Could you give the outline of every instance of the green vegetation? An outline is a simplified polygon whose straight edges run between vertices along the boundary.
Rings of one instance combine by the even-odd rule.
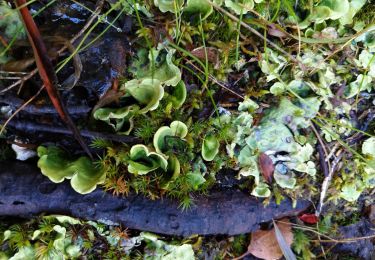
[[[85,189],[75,188],[86,193],[104,181],[104,188],[126,195],[131,187],[156,199],[161,193],[189,201],[191,190],[205,192],[215,181],[215,175],[222,168],[240,169],[238,178],[249,179],[247,188],[253,196],[282,198],[287,196],[297,199],[299,194],[315,196],[317,189],[307,189],[320,180],[316,146],[325,142],[325,157],[337,143],[343,155],[340,172],[332,182],[331,200],[342,198],[353,203],[364,192],[370,192],[374,185],[373,155],[369,148],[372,144],[373,126],[363,132],[352,122],[351,111],[363,114],[372,105],[373,85],[375,78],[374,27],[365,15],[369,8],[365,0],[350,0],[300,1],[296,4],[292,1],[219,1],[199,3],[195,1],[155,1],[151,3],[138,0],[132,4],[122,1],[112,2],[110,11],[119,10],[137,17],[136,55],[130,58],[128,70],[120,79],[119,88],[99,101],[92,114],[96,128],[101,121],[110,126],[115,133],[140,137],[140,143],[133,146],[109,144],[96,139],[92,145],[108,150],[97,163],[101,170],[87,159],[80,158],[76,161],[63,158],[63,154],[51,146],[40,155],[39,165],[46,176],[58,182],[71,177],[75,187],[80,175],[93,180]],[[5,18],[0,25],[8,39],[15,34],[21,24],[15,11],[3,2],[0,10]],[[149,22],[160,10],[164,15],[160,22],[167,24],[165,34],[158,40],[148,28]],[[260,160],[261,153],[269,157],[273,165],[272,176],[265,176]],[[270,40],[256,44],[246,26],[251,26]],[[361,143],[349,144],[348,140],[359,133],[368,137],[361,150]],[[237,77],[233,87],[224,86],[220,81],[228,81]],[[231,108],[225,109],[227,95],[235,97],[237,101],[229,101]],[[126,190],[118,191],[116,187],[119,181]],[[200,183],[183,182],[192,177]],[[333,160],[332,155],[327,161],[330,169]],[[333,48],[328,39],[338,46]],[[7,57],[1,64],[13,58]],[[54,156],[54,164],[49,164]],[[282,46],[285,41],[291,44]]]
[[[260,197],[265,204],[274,199],[278,202],[289,197],[295,203],[301,198],[324,202],[340,209],[340,214],[349,214],[358,201],[368,207],[375,188],[375,126],[373,122],[375,74],[375,30],[373,1],[357,0],[215,0],[209,1],[183,0],[125,1],[108,1],[97,21],[76,45],[78,54],[94,43],[87,38],[97,25],[105,27],[98,35],[105,37],[105,32],[113,27],[117,19],[125,14],[129,15],[134,23],[130,36],[131,44],[126,70],[117,80],[119,84],[98,100],[85,128],[138,137],[138,142],[132,145],[97,139],[93,140],[91,146],[102,151],[93,161],[85,157],[71,157],[59,146],[38,146],[40,171],[55,183],[69,179],[73,188],[83,194],[91,192],[98,186],[117,196],[126,196],[131,192],[140,193],[152,199],[159,199],[166,196],[178,199],[182,209],[188,209],[194,202],[194,194],[207,194],[212,186],[218,185],[217,176],[220,169],[234,169],[240,182],[239,187],[251,196]],[[67,234],[66,226],[54,219],[48,219],[52,223],[47,231],[37,231],[31,240],[24,240],[28,235],[15,226],[4,232],[3,240],[9,245],[9,252],[24,255],[32,254],[42,259],[41,255],[78,257],[84,248],[93,244],[93,234],[110,239],[98,231],[99,224],[87,224],[91,233],[78,238]],[[0,36],[5,42],[0,42],[0,66],[18,60],[12,51],[12,44],[26,37],[16,10],[5,2],[0,4]],[[172,245],[149,234],[144,233],[134,237],[134,244],[143,243],[146,254],[152,251],[171,259],[182,252],[192,255],[191,244]],[[310,237],[302,230],[296,229],[293,250],[304,259],[313,258]],[[10,152],[5,140],[7,133],[0,140],[0,160],[8,159]],[[235,238],[230,253],[243,251],[244,238]],[[117,254],[116,241],[106,253],[109,258]],[[59,70],[73,58],[73,54],[60,63]],[[324,180],[328,180],[327,186],[322,188]]]
[[[65,159],[68,157],[64,151],[57,147],[51,146],[47,148],[39,145],[38,150],[38,155],[40,158],[38,161],[38,166],[43,174],[49,178],[52,182],[59,183],[66,179],[70,179],[71,185],[74,190],[82,194],[89,193],[96,189],[97,184],[103,183],[106,177],[105,172],[103,168],[94,164],[88,157],[81,157],[75,160]]]
[[[2,250],[0,253],[0,259],[31,259],[76,259],[81,257],[85,257],[89,259],[94,259],[101,256],[107,259],[141,259],[142,256],[147,259],[194,259],[194,253],[191,242],[165,241],[161,238],[153,234],[145,232],[130,235],[127,229],[118,226],[89,221],[83,221],[66,216],[56,215],[51,215],[38,218],[21,224],[5,225],[0,225],[0,245],[2,245]]]

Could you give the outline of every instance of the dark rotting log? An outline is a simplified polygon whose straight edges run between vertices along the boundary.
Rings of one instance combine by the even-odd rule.
[[[279,206],[272,202],[265,208],[262,202],[240,191],[229,190],[216,192],[206,196],[196,196],[195,205],[184,211],[178,207],[178,202],[170,199],[165,199],[153,201],[138,195],[131,195],[125,198],[121,197],[115,197],[98,189],[87,195],[78,194],[71,188],[68,182],[57,184],[51,182],[45,177],[40,172],[36,167],[25,163],[15,162],[0,162],[0,216],[14,216],[28,218],[44,213],[49,214],[65,214],[84,219],[120,223],[128,228],[142,230],[164,234],[188,236],[193,234],[208,235],[214,235],[219,234],[232,235],[250,232],[258,229],[260,223],[287,216],[294,215],[305,209],[311,204],[307,201],[299,201],[294,209],[290,200],[284,200]]]
[[[22,109],[22,112],[26,112],[27,113],[36,115],[47,114],[57,114],[57,113],[56,109],[52,106],[48,105],[44,106],[38,106],[30,104],[28,105]],[[17,97],[13,96],[1,97],[0,95],[0,103],[3,103],[10,106],[11,107],[13,111],[20,107],[24,104],[23,100]],[[67,106],[67,110],[69,114],[74,114],[74,115],[78,114],[86,115],[91,111],[91,107],[90,107],[86,105],[81,105],[77,106]]]

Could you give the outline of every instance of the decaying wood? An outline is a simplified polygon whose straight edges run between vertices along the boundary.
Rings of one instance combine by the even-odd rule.
[[[67,181],[60,184],[55,184],[51,182],[34,166],[25,163],[15,162],[0,162],[0,216],[14,216],[28,218],[42,213],[53,214],[65,214],[84,219],[120,223],[126,227],[130,228],[171,235],[182,235],[186,236],[194,234],[206,235],[223,234],[232,235],[250,232],[259,229],[259,224],[283,217],[297,214],[309,206],[311,202],[305,201],[299,201],[294,209],[290,200],[284,200],[279,206],[272,202],[266,207],[258,200],[243,192],[234,190],[225,190],[213,192],[208,196],[195,196],[195,205],[184,211],[178,207],[178,201],[167,199],[152,201],[141,196],[133,194],[127,197],[115,197],[98,189],[88,195],[81,195],[75,192]]]
[[[30,104],[23,108],[22,112],[24,112],[35,115],[48,114],[56,114],[57,112],[55,108],[53,106],[49,105],[38,106],[36,105]],[[16,96],[8,95],[10,96],[4,97],[0,97],[0,103],[2,103],[10,106],[12,110],[16,110],[16,109],[24,104],[24,101]],[[91,111],[91,107],[90,107],[86,105],[79,105],[75,106],[68,106],[67,109],[69,114],[72,115],[72,114],[85,115],[85,116]]]
[[[41,78],[49,96],[52,103],[58,112],[59,115],[73,133],[76,139],[86,153],[92,158],[91,152],[88,147],[75,124],[74,124],[65,107],[61,100],[60,95],[58,91],[56,86],[57,82],[57,77],[55,73],[53,65],[48,55],[46,47],[43,41],[39,31],[26,5],[26,0],[16,0],[17,7],[19,7],[19,11],[29,38],[30,43],[33,49],[34,54],[39,74]]]

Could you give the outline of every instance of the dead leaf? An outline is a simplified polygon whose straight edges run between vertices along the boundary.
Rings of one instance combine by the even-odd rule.
[[[275,167],[272,160],[267,154],[263,153],[261,153],[258,159],[260,171],[262,174],[267,183],[271,183],[272,181],[274,171]]]
[[[34,64],[35,60],[34,58],[26,58],[20,60],[10,61],[5,64],[4,65],[2,69],[5,71],[10,72],[26,72],[28,67],[29,67]]]
[[[203,61],[206,59],[206,51],[207,53],[207,60],[214,65],[215,68],[219,68],[220,66],[219,54],[220,54],[218,49],[213,47],[209,47],[205,48],[204,47],[200,47],[191,51],[191,54]]]
[[[311,224],[316,224],[319,220],[319,218],[314,214],[304,214],[298,217],[298,218],[304,222],[304,223]]]
[[[91,113],[93,113],[98,109],[107,105],[113,102],[118,102],[119,98],[120,98],[125,94],[122,92],[114,89],[110,89],[105,93],[107,94],[103,95],[94,107],[92,111],[94,111]],[[117,82],[116,80],[113,82]],[[115,83],[115,85],[117,84],[119,83]],[[116,89],[118,87],[117,85]]]
[[[279,29],[274,25],[272,25],[274,24],[270,25],[268,31],[267,31],[269,35],[276,36],[274,37],[286,38],[287,36],[287,34]]]
[[[276,237],[275,230],[274,228],[270,230],[259,230],[252,233],[250,245],[248,247],[248,252],[257,257],[262,259],[269,260],[274,260],[279,259],[283,256],[283,252],[280,248],[277,238]],[[288,219],[282,219],[281,222],[277,224],[280,231],[289,248],[293,241],[293,235],[290,223]]]

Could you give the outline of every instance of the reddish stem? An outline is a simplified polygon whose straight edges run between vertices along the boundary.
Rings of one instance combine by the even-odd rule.
[[[92,158],[92,156],[90,152],[77,127],[73,122],[61,100],[60,95],[56,87],[57,77],[52,63],[48,55],[47,50],[40,33],[26,5],[26,0],[15,0],[17,6],[21,15],[24,25],[28,34],[28,37],[33,50],[39,74],[43,82],[52,103],[61,118],[67,125],[72,132],[73,132],[74,136],[81,146],[86,153]]]

